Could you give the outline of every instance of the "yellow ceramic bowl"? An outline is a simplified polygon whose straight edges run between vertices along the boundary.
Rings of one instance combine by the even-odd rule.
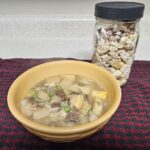
[[[47,140],[57,142],[69,142],[78,140],[88,136],[98,131],[103,128],[103,127],[110,119],[116,111],[119,106],[121,99],[121,90],[119,85],[117,81],[109,72],[104,69],[93,64],[80,61],[76,61],[65,60],[61,61],[57,61],[45,63],[32,68],[25,72],[16,79],[11,86],[9,90],[7,99],[8,105],[9,108],[12,114],[25,128],[35,135]],[[75,74],[89,77],[94,80],[95,80],[101,84],[108,92],[108,100],[110,101],[110,105],[108,110],[100,117],[96,120],[92,122],[77,126],[73,127],[53,127],[40,124],[30,120],[24,116],[22,114],[19,109],[19,101],[25,96],[26,92],[38,82],[50,76],[60,75],[61,74]]]

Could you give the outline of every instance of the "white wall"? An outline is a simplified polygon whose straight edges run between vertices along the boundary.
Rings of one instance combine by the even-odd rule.
[[[91,58],[93,52],[92,45],[93,39],[94,15],[94,6],[96,2],[99,2],[103,0],[0,0],[0,57],[4,58],[21,57],[39,58],[56,57],[72,57],[76,58],[87,59]],[[145,4],[146,8],[144,17],[141,21],[141,37],[138,46],[136,55],[136,59],[141,60],[150,60],[150,52],[149,48],[150,36],[150,0],[137,0],[137,2],[141,2]]]

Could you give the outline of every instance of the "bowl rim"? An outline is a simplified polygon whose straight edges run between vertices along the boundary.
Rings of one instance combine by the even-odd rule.
[[[109,119],[110,119],[112,115],[116,112],[120,104],[121,100],[122,93],[121,92],[121,88],[118,81],[112,76],[112,74],[102,67],[96,65],[91,63],[77,60],[58,60],[56,61],[48,62],[37,65],[33,67],[32,67],[24,72],[15,79],[11,85],[8,91],[7,97],[7,101],[8,107],[12,115],[21,123],[31,129],[45,133],[56,134],[70,134],[84,132],[93,128],[99,127],[98,126],[101,124],[105,122]],[[109,76],[115,87],[117,92],[114,101],[113,105],[108,109],[109,110],[97,119],[91,122],[76,126],[70,127],[53,127],[45,125],[32,121],[31,120],[27,118],[16,109],[15,105],[11,99],[11,96],[13,92],[13,90],[17,83],[29,73],[30,73],[34,70],[41,68],[46,65],[48,66],[50,65],[57,64],[60,63],[73,63],[80,64],[80,63],[90,66],[88,67],[93,67],[100,70],[105,74],[107,74],[107,76]]]

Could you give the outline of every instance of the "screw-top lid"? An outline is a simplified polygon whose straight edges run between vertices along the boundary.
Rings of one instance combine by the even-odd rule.
[[[143,17],[143,14],[145,5],[141,3],[131,2],[119,2],[115,1],[117,2],[107,2],[97,3],[95,6],[95,16],[101,18],[105,19],[118,20],[135,20]]]

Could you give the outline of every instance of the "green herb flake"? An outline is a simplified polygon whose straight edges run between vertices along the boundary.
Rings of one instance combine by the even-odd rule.
[[[48,93],[49,97],[51,97],[55,94],[51,92],[50,92]]]
[[[34,92],[32,96],[33,99],[35,100],[37,97],[37,92]]]
[[[57,89],[61,89],[63,88],[59,85],[56,85],[55,88]]]
[[[63,110],[67,113],[69,113],[71,110],[72,109],[68,106],[64,106]]]

